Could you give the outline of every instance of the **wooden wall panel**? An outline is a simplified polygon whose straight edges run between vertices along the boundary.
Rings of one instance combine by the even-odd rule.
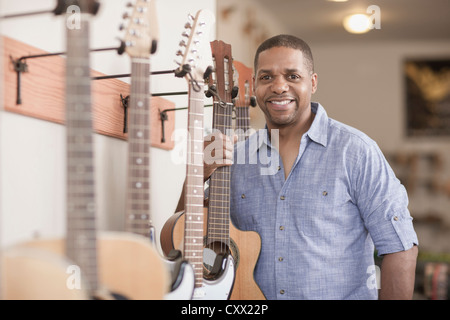
[[[40,57],[27,60],[28,72],[22,73],[21,80],[21,104],[16,104],[17,84],[17,76],[11,61],[11,57],[15,60],[23,56],[43,54],[47,52],[8,37],[2,37],[3,46],[4,94],[4,109],[7,111],[61,124],[65,122],[65,58],[61,56]],[[120,96],[125,97],[129,95],[130,88],[129,84],[117,79],[92,80],[92,111],[94,131],[100,134],[126,140],[128,135],[123,133],[124,119],[124,112]],[[174,113],[167,113],[168,119],[164,124],[166,140],[163,144],[161,140],[161,122],[159,112],[166,109],[173,109],[176,104],[161,97],[151,97],[151,118],[152,127],[151,146],[169,150],[173,149],[174,143],[170,138],[174,129]],[[105,75],[92,69],[92,77],[104,76]]]

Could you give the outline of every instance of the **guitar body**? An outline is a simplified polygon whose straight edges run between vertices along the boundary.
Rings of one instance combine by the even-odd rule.
[[[193,267],[186,261],[182,258],[178,258],[173,260],[169,259],[165,259],[163,260],[166,266],[167,270],[170,270],[172,277],[172,282],[170,287],[170,291],[164,296],[164,300],[190,300],[193,298],[193,294],[195,285],[195,275]]]
[[[73,263],[61,255],[45,250],[23,247],[14,247],[3,252],[2,259],[2,296],[4,300],[85,300],[89,299],[88,294],[86,290],[78,289],[69,290],[67,286],[67,281],[69,277],[67,271]]]
[[[230,294],[233,290],[236,265],[234,255],[226,255],[217,260],[217,268],[222,269],[218,272],[219,276],[209,279],[203,279],[203,283],[201,287],[195,288],[194,292],[193,299],[218,300],[230,299]],[[175,250],[179,250],[181,251],[184,245],[185,227],[185,214],[183,210],[171,216],[164,225],[161,231],[161,247],[164,254],[168,257]],[[208,257],[204,250],[204,260],[209,258]]]
[[[101,290],[98,299],[114,299],[112,294],[122,296],[126,299],[139,300],[155,300],[163,298],[169,287],[169,276],[164,265],[154,247],[143,237],[123,232],[103,232],[97,235],[97,258],[100,287],[107,290]],[[92,299],[86,295],[87,290],[70,289],[65,285],[72,274],[67,268],[74,264],[64,258],[65,248],[65,239],[44,239],[24,243],[5,255],[5,265],[6,299]],[[13,281],[8,283],[9,278]]]
[[[261,290],[254,280],[253,272],[259,257],[261,245],[261,240],[259,234],[253,231],[243,231],[238,229],[230,222],[230,232],[231,244],[230,248],[231,256],[235,264],[235,278],[232,292],[230,298],[232,300],[265,300],[265,297]],[[183,246],[185,218],[184,212],[179,212],[169,218],[161,230],[161,247],[164,254],[168,256],[172,249],[181,250]],[[206,233],[207,215],[207,208],[204,208],[204,234]],[[239,254],[244,251],[246,254]]]
[[[229,255],[222,259],[220,266],[224,268],[221,272],[221,276],[215,279],[208,280],[204,279],[202,286],[194,289],[193,300],[226,300],[230,299],[230,293],[232,292],[235,279],[235,265],[233,257]]]

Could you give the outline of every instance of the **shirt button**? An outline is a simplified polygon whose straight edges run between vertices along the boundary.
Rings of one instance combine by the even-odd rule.
[[[285,294],[285,290],[280,290],[280,294]]]
[[[395,215],[393,219],[396,221],[398,221],[400,219],[396,216]]]
[[[278,259],[281,263],[283,261],[283,257],[279,257]]]
[[[328,194],[328,192],[327,191],[323,191],[323,196],[327,196]]]
[[[285,196],[281,196],[280,198],[281,200],[285,200]]]
[[[282,170],[281,169],[281,166],[278,166],[278,171]]]
[[[247,198],[246,197],[245,194],[242,194],[241,197],[243,199]]]
[[[285,227],[284,226],[280,226],[279,228],[280,230],[284,230]]]

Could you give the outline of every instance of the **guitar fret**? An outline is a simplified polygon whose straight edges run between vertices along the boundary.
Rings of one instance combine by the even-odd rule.
[[[219,206],[211,205],[210,203],[209,207],[212,208],[227,209],[229,209],[229,207],[225,206]]]
[[[187,203],[186,206],[191,207],[203,207],[203,204],[197,204]]]

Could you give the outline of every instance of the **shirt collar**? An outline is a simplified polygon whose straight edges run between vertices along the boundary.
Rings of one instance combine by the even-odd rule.
[[[327,114],[325,110],[320,103],[315,102],[311,102],[311,109],[315,116],[310,128],[305,134],[313,141],[325,147],[327,146],[328,130],[328,118]],[[267,125],[265,125],[265,128],[257,131],[258,139],[258,143],[257,150],[259,150],[264,143],[267,146],[271,147],[270,138],[269,140]]]
[[[325,110],[321,105],[321,104],[316,102],[312,102],[311,105],[312,112],[316,114],[316,115],[310,128],[306,133],[311,140],[326,147],[327,146],[328,130],[328,118],[327,114]]]

